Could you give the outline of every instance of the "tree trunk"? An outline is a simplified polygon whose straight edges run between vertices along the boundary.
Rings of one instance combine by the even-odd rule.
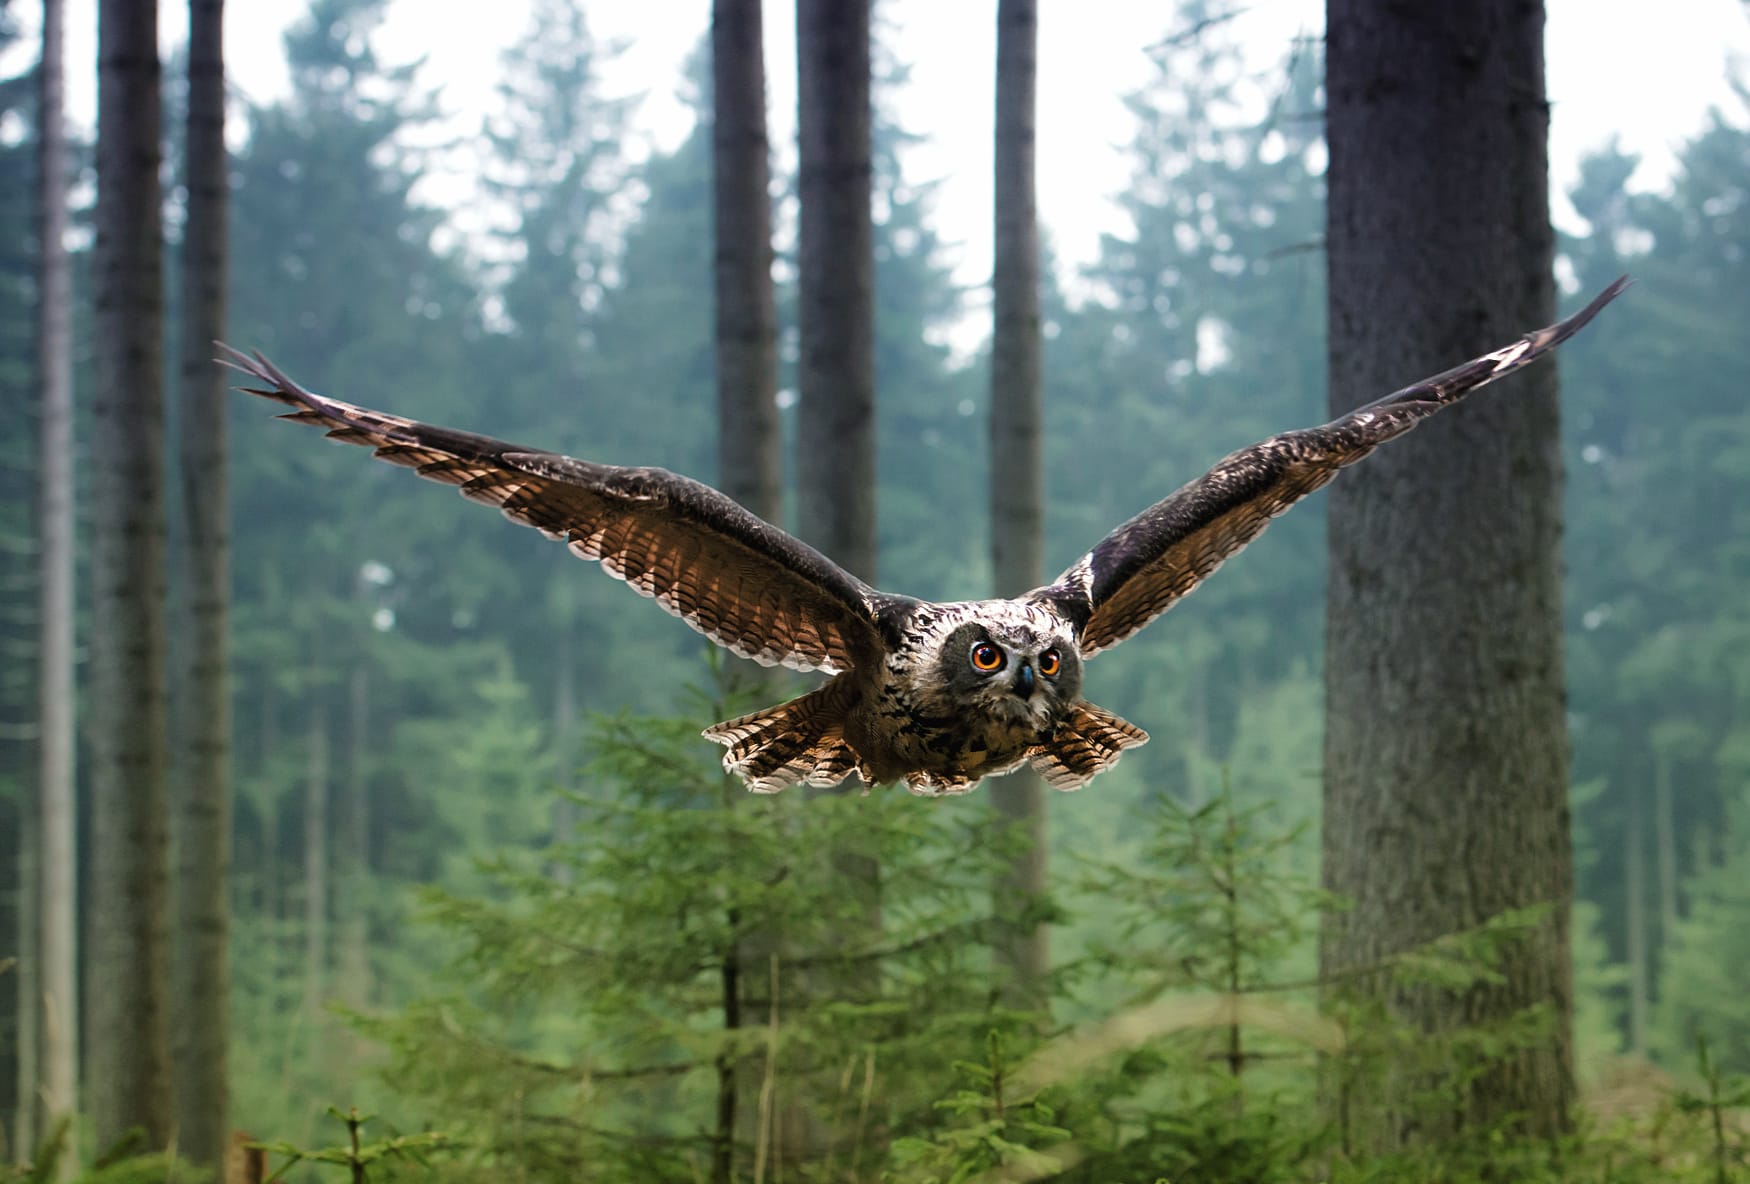
[[[313,680],[306,757],[305,797],[303,812],[304,934],[304,1011],[309,1030],[314,1032],[320,1023],[326,988],[328,895],[328,734],[321,695]]]
[[[713,136],[717,371],[719,422],[719,478],[722,491],[767,522],[779,523],[782,517],[781,434],[776,399],[777,377],[776,317],[772,275],[773,257],[761,0],[715,0],[712,25],[714,117]]]
[[[1629,1052],[1644,1059],[1649,1054],[1650,980],[1650,945],[1648,938],[1647,895],[1642,808],[1638,788],[1632,791],[1629,816],[1624,829],[1625,893],[1627,897],[1625,913],[1629,978]]]
[[[1568,915],[1572,883],[1559,597],[1560,480],[1555,369],[1546,363],[1426,425],[1336,482],[1331,493],[1324,836],[1325,886],[1354,904],[1326,920],[1321,958],[1326,975],[1338,975],[1523,906],[1548,905],[1549,920],[1504,954],[1502,983],[1463,991],[1395,990],[1375,977],[1360,983],[1404,1020],[1432,1033],[1498,1021],[1532,1006],[1547,1006],[1554,1029],[1534,1047],[1506,1054],[1465,1086],[1460,1106],[1408,1115],[1409,1078],[1388,1071],[1379,1095],[1360,1099],[1363,1135],[1389,1146],[1439,1139],[1463,1124],[1511,1120],[1539,1137],[1564,1130],[1573,1093]],[[1429,371],[1491,349],[1553,319],[1541,4],[1496,0],[1408,6],[1377,0],[1328,2],[1330,387],[1334,415]]]
[[[47,1130],[76,1109],[77,1057],[76,804],[74,514],[74,452],[70,259],[66,249],[68,153],[64,121],[64,6],[61,0],[45,0],[39,92],[39,375],[41,386],[39,473],[39,582],[37,848],[39,859],[38,985],[29,1006],[41,1009],[38,1021],[41,1109]],[[69,1146],[63,1165],[70,1174],[76,1160]]]
[[[372,737],[370,715],[370,673],[363,652],[355,658],[348,680],[348,733],[347,786],[339,808],[338,870],[339,900],[345,902],[340,911],[338,943],[338,996],[346,1006],[360,1011],[369,1004],[373,987],[369,946],[369,914],[367,902],[374,898],[369,890],[369,750]]]
[[[993,325],[990,415],[991,464],[990,475],[992,561],[997,596],[1017,596],[1043,583],[1043,512],[1040,260],[1035,184],[1035,134],[1037,35],[1037,0],[1000,0],[998,13],[995,126]],[[998,914],[1038,901],[1046,890],[1046,821],[1044,785],[1037,775],[1026,768],[991,783],[992,806],[1004,821],[1021,832],[1025,842],[999,880],[996,901]],[[1003,929],[995,950],[1011,1000],[1026,1006],[1047,1007],[1048,929],[1038,925]]]
[[[777,333],[773,278],[772,223],[761,0],[714,0],[712,21],[715,338],[719,424],[719,482],[724,493],[772,524],[781,522],[783,509],[782,435],[777,406]],[[759,1093],[758,1069],[750,1057],[723,1055],[718,1058],[717,1114],[711,1175],[713,1184],[725,1184],[734,1179],[736,1136],[758,1144],[758,1107],[745,1103]],[[722,1021],[728,1032],[741,1028],[744,966],[760,966],[781,944],[781,934],[766,931],[749,938],[741,935],[739,916],[732,908],[728,918],[732,938],[721,965]],[[764,669],[734,671],[738,684],[776,688],[779,679]],[[744,794],[739,785],[725,786],[725,805],[729,808]]]
[[[1659,943],[1662,951],[1669,949],[1676,936],[1679,917],[1678,894],[1677,850],[1671,776],[1673,755],[1655,743],[1653,754],[1654,766],[1654,829],[1657,857],[1659,916]]]
[[[91,781],[93,814],[87,1073],[88,1103],[98,1146],[107,1146],[132,1127],[142,1127],[151,1147],[167,1146],[171,1133],[168,1020],[165,549],[163,468],[164,404],[160,160],[161,122],[156,0],[103,0],[100,7],[95,282],[95,389],[92,449]]]
[[[181,575],[185,619],[178,640],[180,709],[176,851],[173,1043],[175,1053],[178,1151],[193,1162],[221,1173],[228,1150],[229,874],[231,851],[231,711],[228,661],[229,525],[226,430],[229,407],[224,374],[212,360],[213,342],[224,336],[227,256],[227,154],[224,140],[225,82],[222,52],[223,0],[191,0],[185,171],[188,199],[182,246],[180,460],[181,518],[185,528]]]
[[[799,535],[857,576],[872,583],[876,575],[876,512],[873,261],[869,0],[798,0],[799,138],[798,369]]]

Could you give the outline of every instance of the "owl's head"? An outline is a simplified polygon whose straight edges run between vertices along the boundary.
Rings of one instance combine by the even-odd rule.
[[[1081,659],[1072,640],[1056,630],[1039,628],[1031,622],[988,619],[966,622],[948,634],[938,654],[938,675],[952,702],[1006,720],[1043,730],[1056,723],[1080,697],[1082,678]]]

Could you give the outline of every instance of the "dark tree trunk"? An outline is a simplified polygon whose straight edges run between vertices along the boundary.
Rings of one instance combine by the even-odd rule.
[[[719,478],[722,491],[760,517],[777,524],[782,518],[781,436],[777,404],[776,318],[772,274],[773,257],[761,0],[715,0],[712,27],[714,116],[713,133],[716,325],[719,426]]]
[[[997,596],[1016,596],[1043,583],[1043,477],[1041,453],[1042,380],[1041,359],[1040,260],[1035,184],[1037,0],[1001,0],[998,9],[995,127],[993,326],[990,402],[992,557]],[[1030,769],[1024,769],[991,783],[993,809],[1026,839],[997,885],[999,913],[1039,900],[1046,888],[1046,814],[1043,782]],[[1015,1002],[1040,1007],[1047,1005],[1048,931],[1043,924],[1002,930],[995,953],[1006,971],[1006,988]]]
[[[777,407],[777,354],[762,5],[760,0],[714,0],[712,25],[715,330],[719,424],[719,479],[722,491],[768,522],[781,523],[783,507],[782,436]],[[746,1103],[758,1094],[758,1073],[750,1058],[723,1054],[718,1059],[717,1115],[711,1178],[714,1184],[727,1184],[735,1178],[735,1148],[739,1131],[759,1142],[758,1107]],[[720,968],[722,1018],[726,1031],[742,1027],[743,966],[760,964],[782,939],[776,932],[742,935],[738,915],[732,908],[728,920],[732,938]],[[736,679],[776,690],[779,680],[766,671],[735,670]],[[727,784],[724,804],[731,806],[743,792],[738,784]]]
[[[876,575],[876,513],[873,261],[869,0],[797,0],[800,230],[798,264],[798,362],[799,535],[857,576],[872,583]]]
[[[38,1007],[41,1105],[47,1129],[75,1109],[77,1070],[76,840],[74,415],[72,378],[71,267],[66,247],[68,152],[64,121],[64,6],[61,0],[45,0],[39,92],[39,378],[41,385],[39,473],[39,623],[37,837],[39,855],[39,977],[32,1006]]]
[[[160,165],[161,122],[156,0],[103,0],[100,7],[95,282],[95,386],[92,450],[91,783],[94,819],[91,884],[87,1101],[98,1146],[107,1146],[133,1127],[142,1127],[152,1147],[167,1146],[172,1130],[168,1025],[166,690],[163,316]]]
[[[188,198],[182,246],[180,459],[181,517],[185,529],[180,578],[185,612],[177,644],[180,753],[176,808],[175,952],[171,981],[177,1005],[172,1018],[179,1151],[193,1162],[221,1173],[228,1148],[229,878],[231,851],[231,711],[228,649],[229,529],[226,429],[229,406],[223,372],[212,360],[212,343],[225,335],[228,161],[224,139],[225,81],[222,51],[223,0],[191,0],[185,169]]]
[[[1573,1092],[1568,916],[1572,881],[1559,598],[1560,480],[1555,368],[1546,363],[1426,425],[1336,482],[1331,493],[1324,836],[1325,886],[1354,903],[1327,921],[1321,958],[1327,975],[1354,969],[1523,906],[1550,906],[1549,920],[1505,955],[1503,983],[1460,992],[1394,991],[1375,978],[1361,981],[1406,1020],[1434,1032],[1491,1022],[1534,1006],[1548,1007],[1554,1029],[1534,1047],[1509,1055],[1469,1083],[1458,1109],[1414,1120],[1404,1112],[1404,1077],[1388,1073],[1378,1095],[1357,1099],[1364,1137],[1394,1146],[1443,1136],[1455,1124],[1519,1117],[1525,1130],[1544,1136],[1564,1129]],[[1553,319],[1542,5],[1521,0],[1463,0],[1439,6],[1336,0],[1328,2],[1330,387],[1334,414],[1427,372],[1493,348]]]

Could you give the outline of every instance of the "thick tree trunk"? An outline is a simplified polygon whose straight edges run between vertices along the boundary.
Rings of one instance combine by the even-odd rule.
[[[161,122],[156,0],[102,0],[100,8],[95,281],[95,387],[92,450],[91,786],[93,801],[87,1096],[97,1144],[105,1147],[133,1127],[143,1127],[151,1146],[164,1147],[171,1137],[168,1019],[165,548],[163,468],[164,404],[160,152]]]
[[[75,1111],[77,1082],[75,717],[74,456],[70,258],[66,249],[68,153],[64,122],[64,6],[61,0],[45,0],[39,92],[39,377],[41,385],[39,472],[39,581],[37,849],[39,854],[38,984],[29,1006],[39,1008],[40,1100],[46,1129]],[[65,1167],[72,1170],[74,1158],[69,1147]]]
[[[185,623],[178,639],[180,754],[176,809],[175,951],[172,972],[178,1150],[191,1161],[220,1173],[229,1147],[228,1096],[229,973],[228,958],[231,833],[231,709],[228,655],[229,525],[226,430],[229,406],[223,373],[212,359],[212,342],[224,337],[227,258],[227,154],[224,140],[225,82],[222,52],[223,0],[191,0],[185,171],[188,197],[182,247],[180,461],[181,514],[185,529],[181,574]]]
[[[990,471],[992,562],[998,596],[1016,596],[1043,583],[1042,354],[1040,295],[1040,258],[1035,184],[1037,0],[1001,0],[998,10],[995,128],[993,325],[990,415],[991,464]],[[991,783],[992,808],[1026,839],[998,883],[998,913],[1038,900],[1046,890],[1046,816],[1044,783],[1030,770],[1024,769]],[[1007,975],[1006,988],[1015,1002],[1040,1007],[1048,1004],[1049,946],[1045,925],[1003,930],[995,952]]]
[[[1357,1099],[1365,1136],[1392,1146],[1442,1138],[1456,1124],[1509,1119],[1540,1136],[1563,1130],[1573,1093],[1568,912],[1572,885],[1559,595],[1560,479],[1555,369],[1546,363],[1421,428],[1336,482],[1331,493],[1324,833],[1325,886],[1354,903],[1325,924],[1323,970],[1338,975],[1523,906],[1549,905],[1549,920],[1505,955],[1502,983],[1459,992],[1393,990],[1378,978],[1361,980],[1403,1019],[1433,1033],[1492,1022],[1534,1006],[1548,1007],[1553,1029],[1533,1047],[1507,1055],[1467,1085],[1459,1107],[1408,1115],[1406,1078],[1388,1072],[1377,1096]],[[1328,2],[1330,386],[1333,415],[1429,371],[1483,352],[1553,319],[1541,4],[1504,0],[1406,6],[1380,0]]]
[[[877,563],[875,438],[874,323],[869,0],[798,0],[799,134],[798,377],[799,535],[857,576],[873,583]]]

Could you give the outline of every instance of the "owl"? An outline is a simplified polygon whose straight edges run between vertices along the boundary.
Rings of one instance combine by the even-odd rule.
[[[1050,583],[1016,598],[939,604],[874,589],[814,549],[704,484],[661,469],[598,464],[362,408],[307,391],[263,356],[220,347],[223,361],[259,384],[245,391],[295,408],[286,419],[323,428],[334,439],[373,448],[378,457],[446,485],[565,545],[733,653],[760,663],[826,672],[826,682],[793,700],[709,727],[702,735],[726,748],[723,767],[757,793],[773,793],[798,783],[829,787],[854,776],[867,786],[901,781],[917,795],[963,794],[984,779],[1029,765],[1057,790],[1077,790],[1148,738],[1143,730],[1083,697],[1086,660],[1128,638],[1175,604],[1287,509],[1376,448],[1478,388],[1527,365],[1574,334],[1626,286],[1626,278],[1609,287],[1578,314],[1490,353],[1367,404],[1323,426],[1287,432],[1233,453],[1202,475],[1122,524]]]

